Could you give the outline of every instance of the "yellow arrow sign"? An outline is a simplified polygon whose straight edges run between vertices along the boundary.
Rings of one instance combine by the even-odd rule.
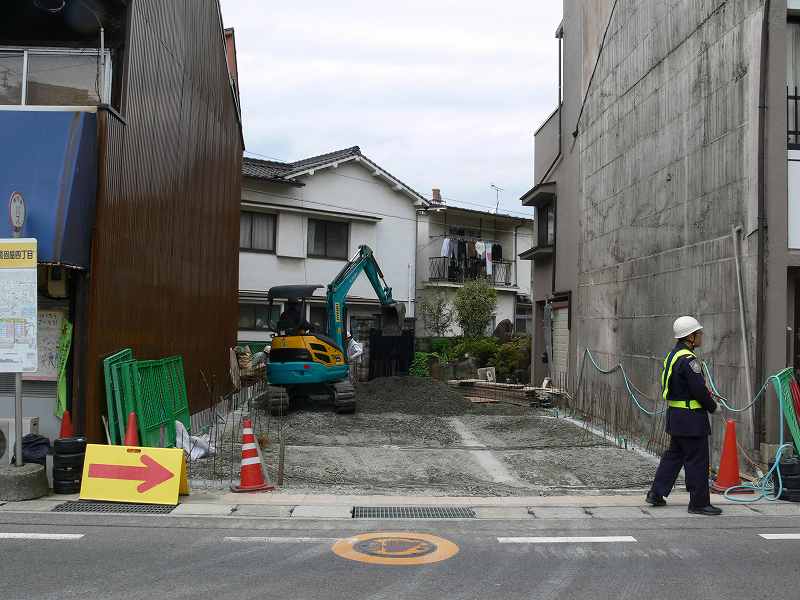
[[[80,496],[84,499],[159,504],[177,504],[179,494],[189,494],[184,453],[182,449],[171,449],[119,446],[109,446],[89,444],[86,449]]]

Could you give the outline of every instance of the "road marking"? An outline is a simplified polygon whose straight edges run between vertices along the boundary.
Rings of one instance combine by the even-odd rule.
[[[597,536],[593,537],[581,536],[561,536],[557,537],[497,537],[498,542],[502,544],[540,544],[563,543],[603,543],[626,542],[637,542],[636,538],[629,536]]]
[[[410,532],[375,532],[355,536],[351,538],[338,541],[332,548],[333,553],[342,558],[368,564],[402,566],[425,565],[449,559],[459,552],[459,547],[448,540],[434,535]]]
[[[333,543],[338,542],[341,538],[311,537],[238,537],[233,536],[229,537],[225,537],[224,541],[228,542],[247,543]]]
[[[777,534],[758,534],[763,538],[767,540],[800,540],[800,533],[781,533]]]
[[[56,534],[34,533],[4,533],[0,532],[0,539],[24,539],[47,540],[75,540],[83,538],[85,534]]]

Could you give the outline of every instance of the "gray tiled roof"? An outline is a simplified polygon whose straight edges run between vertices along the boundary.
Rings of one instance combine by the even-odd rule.
[[[272,181],[285,181],[289,183],[288,178],[295,174],[318,165],[323,165],[355,156],[362,155],[358,146],[348,148],[292,162],[285,162],[262,160],[245,157],[242,164],[242,175]]]

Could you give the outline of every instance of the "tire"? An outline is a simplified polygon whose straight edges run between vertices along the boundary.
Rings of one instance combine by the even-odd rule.
[[[77,467],[82,468],[84,462],[85,454],[83,453],[78,453],[76,454],[54,454],[53,461],[54,467],[60,468],[65,467]]]
[[[787,475],[782,472],[781,475],[781,482],[783,489],[791,491],[796,491],[800,494],[800,475]],[[778,483],[776,472],[773,476],[773,482],[776,487]]]
[[[800,476],[800,459],[796,457],[783,458],[780,463],[781,477],[792,476]],[[774,464],[774,460],[769,463],[770,469]]]
[[[800,502],[800,489],[784,489],[781,494],[780,497],[781,500],[792,502]]]
[[[53,480],[53,489],[54,493],[59,494],[75,494],[80,492],[80,481],[63,481]]]
[[[69,482],[82,479],[82,468],[76,467],[61,467],[53,469],[53,481]]]
[[[85,437],[81,436],[75,436],[77,437],[63,438],[59,438],[54,441],[53,445],[54,453],[57,454],[79,454],[85,452],[87,441]]]

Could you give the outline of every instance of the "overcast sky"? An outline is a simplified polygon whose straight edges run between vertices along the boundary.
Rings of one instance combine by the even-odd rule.
[[[554,34],[561,17],[561,0],[499,0],[490,3],[464,0],[345,1],[266,2],[262,0],[221,0],[225,27],[235,27],[246,146],[250,155],[290,161],[358,144],[364,154],[429,198],[431,187],[438,187],[451,204],[494,206],[495,193],[489,186],[493,183],[503,188],[501,210],[531,212],[519,204],[519,197],[533,185],[533,133],[557,104],[557,46]]]

